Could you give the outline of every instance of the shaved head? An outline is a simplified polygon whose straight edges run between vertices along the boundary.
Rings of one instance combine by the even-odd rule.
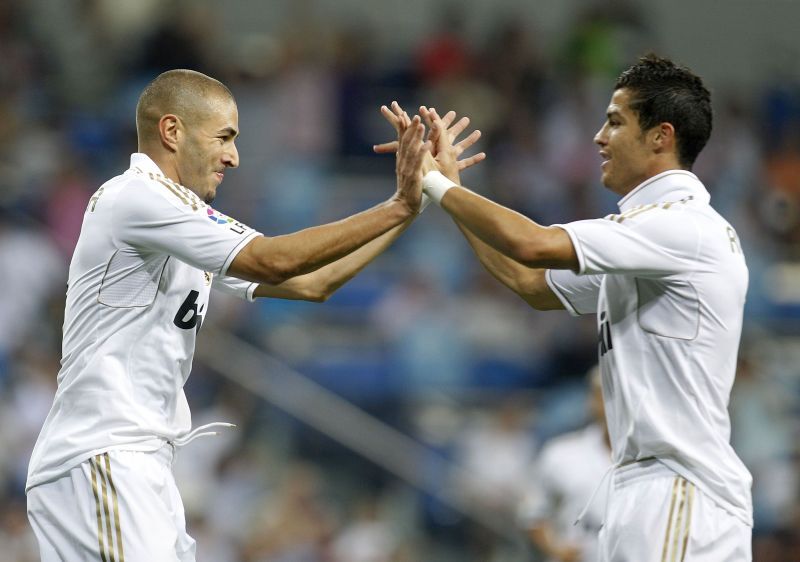
[[[237,168],[239,161],[235,141],[238,136],[238,109],[231,91],[219,81],[196,71],[179,69],[164,72],[147,85],[138,100],[136,117],[139,151],[151,158],[165,176],[195,192],[205,202],[211,204],[228,168]]]
[[[140,96],[136,111],[136,121],[139,146],[143,147],[159,141],[158,123],[163,115],[174,114],[188,125],[196,124],[214,110],[214,102],[235,100],[227,87],[217,80],[199,72],[183,69],[177,69],[162,73],[148,84]]]

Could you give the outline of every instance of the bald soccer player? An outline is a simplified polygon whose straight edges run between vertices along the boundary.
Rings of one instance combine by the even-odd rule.
[[[231,93],[221,82],[191,70],[173,70],[156,77],[141,94],[136,112],[139,152],[132,155],[130,169],[101,186],[89,201],[70,267],[63,334],[63,356],[55,399],[32,454],[27,481],[28,513],[44,562],[85,560],[138,562],[195,560],[195,541],[187,534],[182,503],[170,468],[175,451],[205,428],[191,430],[191,418],[183,387],[190,372],[197,333],[208,310],[211,287],[246,298],[269,297],[322,301],[388,246],[417,215],[421,200],[422,158],[430,146],[423,142],[423,126],[417,121],[396,142],[405,149],[397,161],[397,190],[385,202],[346,219],[282,236],[267,237],[210,207],[226,172],[240,164],[235,142],[239,132],[237,105]]]

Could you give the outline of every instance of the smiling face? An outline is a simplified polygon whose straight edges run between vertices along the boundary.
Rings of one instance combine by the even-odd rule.
[[[239,159],[235,141],[239,131],[237,107],[233,99],[223,96],[208,100],[207,107],[193,117],[180,119],[181,131],[177,144],[175,155],[175,165],[179,183],[190,189],[209,205],[215,197],[217,188],[222,181],[226,169],[238,167]]]
[[[614,91],[607,112],[607,119],[595,136],[594,141],[600,148],[600,154],[603,159],[601,166],[603,184],[614,193],[625,195],[638,185],[653,175],[653,163],[656,155],[650,142],[650,131],[642,131],[636,113],[630,108],[631,94],[627,89],[622,88]]]

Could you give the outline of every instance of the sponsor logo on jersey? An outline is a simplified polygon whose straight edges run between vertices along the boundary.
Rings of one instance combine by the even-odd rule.
[[[207,211],[207,215],[209,219],[219,224],[224,224],[233,223],[235,220],[231,218],[208,206]]]

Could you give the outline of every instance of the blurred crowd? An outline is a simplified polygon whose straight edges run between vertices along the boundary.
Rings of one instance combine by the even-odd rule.
[[[38,557],[26,519],[24,487],[28,458],[56,388],[67,268],[89,197],[104,180],[123,171],[136,147],[134,108],[141,87],[163,70],[180,67],[201,70],[227,83],[239,103],[241,168],[227,175],[214,207],[272,236],[340,218],[387,198],[394,186],[392,157],[372,155],[372,146],[393,136],[377,108],[395,99],[410,110],[421,104],[469,115],[488,160],[463,174],[462,183],[547,225],[613,213],[617,199],[599,184],[599,157],[591,138],[602,123],[615,76],[645,50],[660,48],[648,41],[652,20],[621,1],[576,13],[557,46],[544,49],[536,30],[508,16],[484,22],[489,32],[478,42],[463,31],[457,11],[441,10],[440,27],[405,51],[387,54],[369,28],[328,25],[312,12],[289,18],[282,33],[244,34],[235,41],[215,33],[215,14],[205,3],[6,0],[0,4],[0,324],[0,549],[4,560],[27,562]],[[186,389],[197,426],[207,421],[235,421],[237,429],[181,449],[174,467],[201,562],[425,562],[538,560],[517,520],[520,499],[529,493],[540,447],[555,436],[587,423],[585,374],[596,361],[595,319],[535,312],[487,275],[444,213],[431,207],[386,254],[323,305],[272,300],[249,304],[216,298],[210,320],[418,441],[447,463],[433,465],[431,480],[448,489],[469,509],[443,503],[433,491],[414,488],[198,361]],[[800,271],[800,83],[778,77],[754,91],[713,91],[715,133],[694,170],[710,189],[713,204],[738,229],[751,275],[739,371],[731,402],[734,446],[754,475],[755,562],[800,560]],[[506,527],[500,533],[469,516],[474,510],[493,515]]]

